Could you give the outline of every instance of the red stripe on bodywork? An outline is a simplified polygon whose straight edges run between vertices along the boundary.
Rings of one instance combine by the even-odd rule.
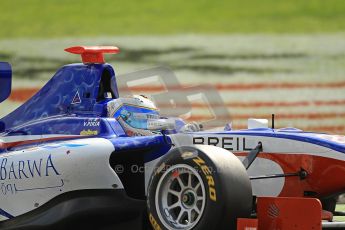
[[[33,144],[38,143],[51,141],[58,140],[65,140],[70,139],[81,138],[81,136],[66,136],[64,137],[58,137],[46,138],[30,140],[20,141],[12,142],[2,143],[2,147],[0,143],[0,148],[2,149],[16,147],[29,144]]]

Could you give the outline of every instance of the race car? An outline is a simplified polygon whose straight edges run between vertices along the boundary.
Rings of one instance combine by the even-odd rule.
[[[119,53],[118,47],[90,47],[78,46],[66,48],[68,52],[81,55],[83,63],[67,65],[61,68],[41,90],[13,112],[0,119],[0,229],[170,229],[198,229],[240,229],[239,219],[250,220],[260,216],[259,207],[261,197],[301,199],[316,198],[311,200],[321,209],[320,199],[327,216],[318,220],[315,229],[334,224],[330,223],[321,224],[321,219],[332,220],[336,202],[335,197],[344,191],[345,159],[345,136],[306,132],[293,128],[274,129],[268,127],[268,121],[260,119],[248,120],[248,130],[232,130],[229,125],[218,131],[207,131],[195,123],[187,123],[179,118],[162,116],[152,100],[143,95],[119,96],[114,69],[104,61],[104,53]],[[9,63],[0,62],[0,103],[10,96],[12,71]],[[276,218],[284,211],[279,211],[278,202],[269,207],[269,217]],[[276,224],[265,228],[263,220],[259,225],[259,229],[282,229]]]

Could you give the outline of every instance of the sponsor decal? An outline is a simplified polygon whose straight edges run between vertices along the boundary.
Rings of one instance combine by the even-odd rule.
[[[204,160],[199,157],[195,158],[193,160],[201,169],[203,173],[206,177],[209,189],[209,196],[211,200],[216,202],[217,200],[217,198],[215,186],[215,181],[213,177],[211,169],[206,164]]]
[[[181,157],[185,160],[192,158],[199,156],[198,155],[197,151],[193,152],[190,152],[186,151],[188,152],[183,152],[181,155]]]
[[[156,175],[162,172],[162,171],[165,167],[167,165],[163,162],[157,169],[155,173],[155,175]]]
[[[17,187],[14,183],[15,192],[22,192],[36,190],[49,189],[56,188],[60,188],[64,186],[64,181],[62,178],[59,182],[61,183],[52,186],[42,187],[37,187],[21,188],[17,188]]]
[[[98,135],[98,131],[97,130],[93,130],[87,129],[89,130],[84,130],[80,132],[80,136],[81,135],[87,136]]]
[[[144,113],[133,113],[134,120],[135,119],[140,119],[144,120],[151,119],[159,119],[160,117],[160,116],[156,114]]]
[[[212,145],[220,147],[230,151],[251,151],[256,146],[248,146],[248,140],[244,137],[230,137],[222,136],[224,137],[214,136],[201,136],[197,137],[193,137],[193,144],[197,144]],[[258,142],[260,141],[259,139]]]
[[[55,185],[44,185],[36,187],[32,187],[28,188],[20,186],[20,181],[29,179],[46,177],[55,176],[60,176],[60,173],[56,167],[50,154],[49,156],[31,160],[16,160],[12,161],[11,159],[7,157],[0,159],[0,194],[5,195],[14,195],[20,192],[30,191],[35,190],[40,190],[54,188],[60,188],[64,186],[64,181],[60,178],[60,183]]]
[[[30,178],[49,176],[56,175],[60,175],[60,174],[54,164],[51,154],[47,157],[33,160],[26,160],[12,161],[8,158],[4,158],[0,160],[0,181],[7,180],[18,180]]]
[[[88,119],[84,121],[84,127],[99,127],[100,125],[100,119],[96,118],[97,119]]]
[[[149,216],[149,220],[154,230],[161,230],[161,228],[157,221],[156,220],[150,212]]]
[[[80,104],[81,103],[81,99],[79,93],[79,91],[77,91],[71,103],[72,104]]]

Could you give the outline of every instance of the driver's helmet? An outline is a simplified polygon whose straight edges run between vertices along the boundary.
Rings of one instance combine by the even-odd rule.
[[[148,135],[152,132],[146,132],[141,130],[151,130],[150,124],[152,124],[151,120],[157,120],[160,118],[158,110],[153,101],[147,97],[143,95],[134,95],[129,97],[120,98],[112,100],[107,103],[107,116],[109,117],[116,118],[124,128],[126,132],[128,132],[132,135]]]

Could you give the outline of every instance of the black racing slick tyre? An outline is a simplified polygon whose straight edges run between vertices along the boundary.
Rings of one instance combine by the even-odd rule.
[[[330,197],[321,199],[319,200],[321,201],[323,210],[329,211],[330,212],[335,213],[336,205],[338,200],[338,196],[332,196],[334,197]]]
[[[250,180],[242,163],[236,156],[224,149],[218,147],[205,145],[196,145],[194,146],[184,146],[173,149],[161,159],[151,177],[148,189],[148,213],[150,222],[154,230],[160,230],[167,229],[172,230],[179,229],[188,230],[192,229],[199,230],[223,230],[236,229],[237,218],[241,218],[249,217],[252,209],[252,192]]]

